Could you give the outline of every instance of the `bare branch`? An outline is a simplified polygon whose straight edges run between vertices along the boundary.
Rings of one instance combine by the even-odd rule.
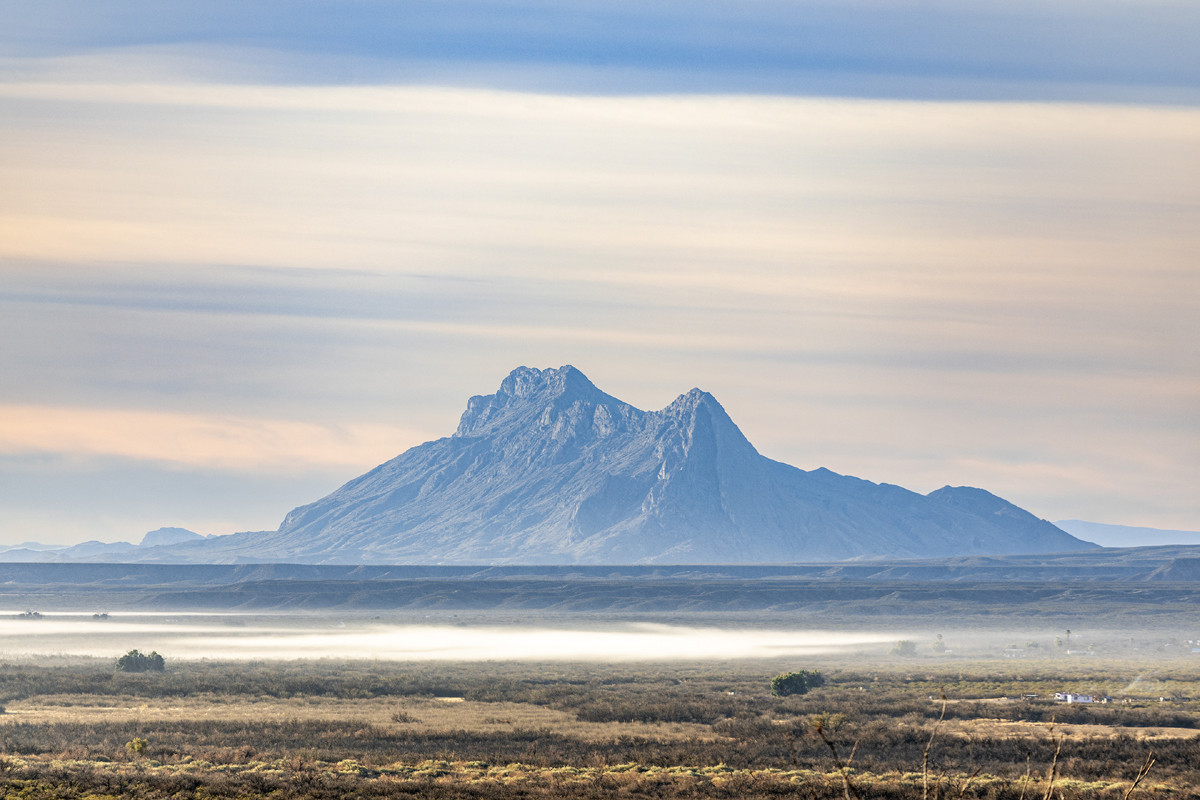
[[[1050,729],[1052,740],[1055,744],[1055,748],[1052,763],[1048,771],[1048,783],[1042,800],[1052,800],[1054,787],[1057,777],[1058,764],[1063,742],[1065,737],[1061,735],[1057,737],[1054,736],[1054,724],[1052,720]]]
[[[1146,760],[1138,772],[1133,782],[1124,795],[1124,800],[1128,800],[1132,794],[1147,775],[1156,762],[1155,754],[1152,751],[1148,753]]]
[[[929,755],[932,745],[941,725],[944,720],[947,708],[947,697],[943,686],[941,692],[942,703],[940,716],[935,723],[929,737],[923,750],[922,765],[922,796],[923,800],[928,800],[928,777]]]
[[[843,792],[845,800],[851,800],[851,796],[857,800],[862,800],[861,795],[851,781],[849,775],[849,765],[857,749],[858,744],[856,740],[849,759],[844,765],[837,752],[836,746],[828,737],[825,732],[823,719],[819,716],[814,722],[813,726],[814,730],[831,752],[834,763],[842,777],[843,785]]]

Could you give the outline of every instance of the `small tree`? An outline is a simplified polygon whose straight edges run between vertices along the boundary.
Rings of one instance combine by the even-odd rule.
[[[910,640],[898,640],[892,649],[891,654],[907,657],[915,656],[917,652],[917,646],[915,642]]]
[[[134,649],[119,658],[116,663],[115,670],[125,672],[145,672],[149,671],[162,672],[165,668],[165,662],[163,657],[154,650],[149,654],[144,654]]]
[[[783,673],[774,677],[771,682],[771,690],[773,695],[778,696],[803,695],[811,689],[824,685],[825,677],[818,671],[802,670],[798,672]]]

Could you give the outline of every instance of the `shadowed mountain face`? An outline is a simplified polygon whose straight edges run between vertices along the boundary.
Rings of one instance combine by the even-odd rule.
[[[352,481],[325,498],[290,512],[277,532],[212,538],[199,547],[214,556],[330,563],[464,563],[585,564],[809,562],[871,557],[936,557],[956,555],[1060,552],[1094,547],[981,489],[947,487],[924,496],[890,485],[880,485],[820,469],[809,473],[760,456],[712,396],[695,388],[660,411],[644,412],[603,393],[575,368],[545,369],[519,368],[509,375],[495,394],[471,398],[454,435],[418,446]]]

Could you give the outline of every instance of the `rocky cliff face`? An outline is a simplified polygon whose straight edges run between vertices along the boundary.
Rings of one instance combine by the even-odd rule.
[[[330,563],[492,563],[573,564],[806,562],[869,557],[909,557],[1070,551],[1092,547],[984,490],[948,487],[923,496],[892,485],[875,484],[821,469],[808,472],[760,456],[712,395],[694,388],[660,411],[643,412],[599,390],[580,371],[569,366],[544,370],[521,367],[510,374],[495,394],[470,398],[455,435],[418,446],[352,481],[325,498],[290,512],[277,532],[207,540],[203,549],[246,557]]]

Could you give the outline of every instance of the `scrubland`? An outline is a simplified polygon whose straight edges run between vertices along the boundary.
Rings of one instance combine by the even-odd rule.
[[[333,661],[247,662],[169,661],[164,673],[115,673],[111,660],[47,657],[0,662],[0,786],[8,797],[90,798],[365,798],[407,796],[439,798],[956,797],[1197,797],[1200,784],[1200,700],[1200,657],[1182,654],[1142,658],[1073,658],[1051,654],[1029,660],[826,655],[800,664],[791,659],[653,664]],[[773,697],[769,691],[771,675],[794,668],[820,668],[828,684],[801,696]],[[1112,696],[1110,704],[1069,705],[1053,701],[1055,690]]]

